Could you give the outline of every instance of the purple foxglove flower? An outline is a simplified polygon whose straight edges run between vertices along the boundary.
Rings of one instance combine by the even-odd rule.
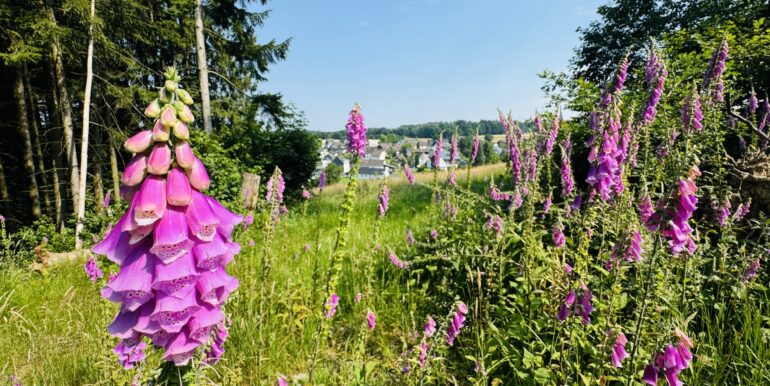
[[[366,319],[368,326],[369,330],[374,330],[376,323],[376,315],[370,310],[368,310],[366,315]]]
[[[561,175],[562,197],[568,197],[572,193],[574,186],[574,180],[572,174],[570,157],[571,155],[571,142],[569,138],[566,138],[562,145],[562,154]]]
[[[447,184],[451,186],[457,186],[455,173],[455,169],[451,169],[448,175],[447,182]]]
[[[424,337],[421,343],[418,348],[419,352],[419,364],[421,368],[424,368],[427,361],[428,353],[428,346],[427,342],[425,338]]]
[[[254,220],[254,218],[253,214],[249,213],[246,217],[245,215],[242,225],[243,229],[246,230],[249,226],[253,224]]]
[[[503,227],[504,223],[502,218],[497,215],[493,215],[495,216],[491,216],[485,226],[489,230],[494,230],[497,238],[501,238],[503,234]]]
[[[190,202],[192,195],[192,189],[188,179],[182,169],[178,167],[175,167],[168,172],[166,184],[166,197],[169,205],[183,206],[187,206]]]
[[[414,246],[415,240],[412,231],[409,227],[406,231],[406,238],[408,245],[412,246],[413,244]]]
[[[189,143],[190,142],[184,141],[176,144],[175,149],[175,158],[177,163],[184,169],[191,169],[195,163],[197,159],[193,153]]]
[[[189,140],[189,129],[187,125],[183,122],[181,121],[177,121],[173,126],[173,133],[175,138],[184,141]]]
[[[378,199],[379,203],[378,208],[379,216],[384,217],[388,211],[389,203],[389,190],[387,184],[384,184]]]
[[[212,332],[224,319],[224,313],[217,307],[206,304],[203,304],[192,316],[188,324],[188,327],[190,331],[190,338],[197,340],[203,343],[208,342]]]
[[[438,238],[439,235],[438,234],[437,230],[434,229],[430,231],[430,235],[434,240]]]
[[[552,193],[548,193],[550,194],[546,197],[546,200],[544,204],[543,209],[544,214],[545,214],[549,213],[552,203],[552,198],[553,194]]]
[[[223,323],[219,323],[216,327],[216,331],[213,335],[213,341],[208,353],[207,354],[206,362],[210,364],[215,364],[220,360],[224,353],[224,344],[229,335],[229,333]]]
[[[162,177],[153,175],[145,179],[134,200],[135,204],[133,214],[134,220],[139,226],[149,225],[157,221],[165,215],[166,211],[166,182]]]
[[[89,258],[85,264],[85,270],[91,282],[94,283],[103,277],[103,273],[98,266],[97,261],[93,258]]]
[[[450,160],[450,164],[454,164],[457,161],[458,157],[459,150],[458,149],[458,145],[457,132],[455,131],[451,138],[451,145]]]
[[[160,121],[156,121],[156,122],[152,130],[152,140],[156,142],[167,142],[169,139],[169,128],[162,125]]]
[[[164,143],[158,143],[153,148],[147,161],[147,173],[158,175],[163,175],[168,172],[171,162],[171,149]]]
[[[399,267],[397,268],[404,269],[407,265],[402,261],[392,252],[390,252],[388,256],[388,258],[394,266]]]
[[[552,127],[548,137],[545,142],[544,149],[546,156],[551,154],[553,150],[554,144],[557,138],[559,129],[559,118],[555,117],[552,123]]]
[[[126,370],[133,368],[135,364],[143,361],[146,356],[143,351],[146,347],[146,343],[143,342],[136,338],[123,339],[113,350],[113,351],[118,357],[119,364]]]
[[[276,382],[276,386],[288,386],[287,380],[285,376],[279,376]]]
[[[647,224],[654,212],[652,204],[651,199],[648,195],[643,196],[639,205],[640,217],[643,223]]]
[[[435,169],[439,167],[441,161],[443,142],[443,133],[440,133],[440,134],[437,141],[436,142],[433,161],[433,168]]]
[[[583,292],[578,300],[578,302],[575,306],[577,314],[581,316],[583,324],[590,324],[591,322],[590,314],[593,312],[592,299],[592,293],[585,284],[581,284]]]
[[[448,326],[446,334],[446,341],[449,346],[453,346],[456,338],[460,333],[465,321],[468,310],[467,306],[462,302],[457,304],[457,308],[451,321]]]
[[[723,203],[716,208],[716,218],[719,225],[723,227],[727,224],[727,220],[731,213],[730,208],[731,210],[731,205],[729,199],[725,199]]]
[[[361,113],[359,104],[355,104],[349,115],[348,121],[346,125],[348,144],[348,151],[352,154],[362,158],[365,156],[365,150],[367,143],[366,133],[367,129],[364,123],[364,118]]]
[[[124,186],[132,187],[140,184],[144,179],[147,173],[147,156],[143,154],[137,154],[130,160],[125,169],[121,180]]]
[[[210,185],[210,178],[205,167],[201,161],[196,158],[193,163],[192,167],[187,171],[187,175],[189,180],[192,187],[198,190],[206,190]]]
[[[568,275],[573,271],[573,267],[568,263],[565,263],[564,266],[564,270],[567,275]]]
[[[254,245],[255,247],[255,241],[252,239],[250,239],[249,242],[249,246],[253,247]]]
[[[149,148],[153,144],[152,132],[149,130],[141,131],[125,141],[124,147],[128,152],[135,153],[139,153],[143,152]]]
[[[471,156],[470,165],[474,165],[476,158],[478,154],[479,146],[479,141],[478,130],[477,130],[474,136],[472,144],[472,151]]]
[[[332,293],[329,299],[326,303],[324,315],[325,318],[332,318],[336,312],[336,308],[339,302],[339,297],[336,293]]]
[[[750,198],[747,202],[743,203],[741,203],[736,211],[735,216],[736,220],[739,221],[743,219],[750,211],[751,202]]]
[[[431,337],[435,334],[436,330],[436,323],[434,319],[430,316],[428,316],[423,330],[426,337]]]
[[[111,198],[111,192],[113,191],[107,191],[107,192],[103,200],[102,207],[106,209],[107,208],[109,207]]]
[[[174,104],[174,108],[180,120],[188,124],[194,122],[194,117],[191,111],[188,106],[181,101],[175,101]]]
[[[565,242],[565,237],[563,233],[563,229],[561,225],[557,225],[552,228],[552,236],[555,247],[560,248],[564,246]]]
[[[308,199],[311,197],[311,192],[305,189],[303,189],[302,193],[302,197],[307,200]]]
[[[185,211],[187,222],[191,234],[200,240],[206,242],[212,241],[214,237],[220,221],[214,212],[205,196],[194,189],[191,193],[191,197]]]
[[[193,255],[189,253],[186,253],[168,264],[159,264],[155,266],[155,276],[152,284],[152,288],[157,291],[161,291],[167,295],[182,298],[188,296],[195,287],[199,275],[196,269],[195,262]]]
[[[613,367],[618,368],[622,367],[622,361],[630,356],[625,350],[625,346],[627,342],[626,336],[621,332],[616,335],[616,339],[613,348],[613,352],[611,358],[611,360]]]
[[[186,216],[183,207],[173,206],[169,206],[165,214],[160,220],[156,226],[154,232],[154,241],[150,251],[154,254],[165,264],[169,264],[190,251],[194,243],[188,236],[188,226]]]
[[[319,190],[322,192],[324,189],[326,185],[326,175],[324,171],[321,171],[319,174]]]
[[[415,177],[411,169],[407,163],[404,163],[403,167],[405,176],[410,185],[414,185],[415,181]]]
[[[149,118],[155,118],[159,117],[161,112],[161,108],[158,99],[155,99],[147,106],[144,112],[145,116]]]
[[[215,306],[223,304],[229,295],[231,293],[237,289],[239,285],[239,281],[235,278],[227,274],[224,269],[220,267],[212,271],[210,270],[202,272],[195,286],[200,297],[201,301]]]
[[[648,364],[645,368],[642,380],[648,385],[653,386],[657,386],[659,370],[654,364]]]
[[[175,109],[170,105],[166,105],[163,109],[161,113],[159,121],[161,125],[167,127],[171,127],[177,119]]]
[[[749,281],[752,278],[756,277],[757,273],[760,268],[760,261],[759,259],[755,259],[755,260],[751,262],[749,266],[747,268],[742,277],[742,281],[745,282]]]
[[[759,102],[757,98],[756,94],[752,88],[748,102],[748,109],[751,114],[755,113],[759,106]]]
[[[196,350],[200,346],[200,342],[189,337],[188,332],[182,332],[177,334],[168,341],[165,346],[165,354],[162,358],[166,361],[173,362],[177,366],[184,366],[189,363]]]
[[[153,271],[153,263],[154,257],[146,251],[140,250],[127,258],[124,263],[117,277],[103,288],[101,292],[102,297],[113,302],[122,302],[124,311],[134,311],[154,297],[151,286]]]

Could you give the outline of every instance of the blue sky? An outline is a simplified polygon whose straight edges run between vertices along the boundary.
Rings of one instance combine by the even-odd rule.
[[[273,65],[261,87],[262,91],[279,92],[306,114],[311,130],[339,130],[344,128],[348,111],[355,102],[360,102],[368,127],[395,127],[399,125],[437,121],[496,119],[496,109],[511,110],[516,119],[528,118],[545,105],[538,73],[545,69],[558,71],[566,69],[573,49],[578,43],[577,27],[584,26],[596,18],[595,10],[605,0],[554,0],[532,1],[508,0],[331,0],[275,0],[267,4],[272,12],[258,36],[258,40],[293,38],[287,60]]]

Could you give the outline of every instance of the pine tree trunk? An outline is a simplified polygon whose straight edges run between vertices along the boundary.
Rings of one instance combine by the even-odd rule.
[[[6,182],[3,167],[0,161],[0,201],[2,201],[3,209],[3,214],[7,216],[10,215],[10,199]]]
[[[82,249],[82,244],[81,235],[83,228],[83,222],[85,211],[85,193],[87,174],[89,134],[91,93],[92,89],[93,73],[93,54],[94,48],[93,31],[93,27],[95,12],[95,0],[91,0],[89,23],[89,39],[86,66],[86,82],[84,94],[83,109],[83,121],[82,126],[80,172],[79,190],[77,204],[77,219],[75,235],[76,249]]]
[[[31,88],[29,74],[26,64],[23,67],[25,92],[28,99],[29,120],[30,124],[32,145],[34,153],[36,169],[41,182],[39,189],[43,196],[44,211],[50,216],[51,210],[51,198],[46,170],[42,150],[41,140],[39,126],[39,112],[37,108],[37,103]]]
[[[121,201],[120,188],[120,177],[118,169],[117,154],[116,150],[111,141],[108,145],[110,153],[110,158],[111,174],[113,190],[112,191],[111,199],[118,203]]]
[[[69,177],[69,182],[73,205],[72,206],[73,213],[76,212],[76,203],[78,202],[79,184],[79,172],[75,141],[74,140],[74,131],[72,107],[66,85],[63,64],[63,57],[58,36],[54,33],[51,41],[53,70],[55,88],[54,93],[57,94],[58,104],[63,132],[64,146],[65,153],[68,165]],[[46,6],[49,19],[54,25],[58,25],[52,8]]]
[[[59,232],[63,232],[65,228],[65,221],[66,213],[69,213],[67,209],[67,202],[65,198],[67,190],[66,177],[62,176],[62,170],[66,170],[66,161],[63,155],[63,150],[61,140],[62,136],[61,114],[56,113],[61,111],[59,98],[53,82],[56,78],[54,74],[53,64],[51,62],[50,75],[52,92],[49,95],[50,99],[47,104],[53,107],[49,110],[46,110],[46,121],[48,124],[47,128],[51,135],[51,162],[53,170],[54,193],[56,212],[56,222]]]
[[[101,130],[98,124],[93,127],[93,135],[92,150],[94,153],[92,157],[93,181],[94,197],[96,203],[95,207],[99,213],[102,213],[104,208],[103,204],[104,200],[104,191],[102,169],[103,159]]]
[[[195,13],[195,30],[196,40],[197,62],[198,67],[202,109],[202,116],[204,131],[209,135],[212,131],[211,112],[207,63],[205,45],[205,40],[203,32],[204,27],[202,17],[201,0],[196,0]]]
[[[39,219],[41,215],[39,192],[35,174],[36,174],[27,114],[28,114],[23,82],[23,72],[21,67],[17,67],[14,88],[14,95],[17,101],[18,113],[18,128],[21,139],[21,143],[23,155],[23,164],[28,176],[28,193],[32,209],[32,218]]]

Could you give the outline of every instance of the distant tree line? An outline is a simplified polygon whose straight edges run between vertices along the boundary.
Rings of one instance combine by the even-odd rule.
[[[472,136],[478,128],[479,136],[503,134],[503,129],[499,121],[495,120],[481,120],[477,122],[460,120],[452,122],[435,122],[416,124],[402,125],[396,128],[370,128],[367,133],[367,138],[379,139],[385,142],[395,142],[403,138],[430,138],[437,139],[439,134],[443,132],[445,138],[449,136],[456,130],[460,136]],[[343,130],[330,132],[314,131],[314,134],[323,139],[346,139],[346,132]],[[519,123],[523,131],[530,131],[534,126],[532,120],[527,120]]]

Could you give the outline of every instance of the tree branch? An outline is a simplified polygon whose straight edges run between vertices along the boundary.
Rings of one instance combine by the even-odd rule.
[[[726,99],[727,111],[730,116],[742,122],[747,125],[750,129],[756,133],[761,137],[766,140],[770,141],[770,136],[760,130],[748,119],[732,111],[730,100],[730,96],[727,94]]]

